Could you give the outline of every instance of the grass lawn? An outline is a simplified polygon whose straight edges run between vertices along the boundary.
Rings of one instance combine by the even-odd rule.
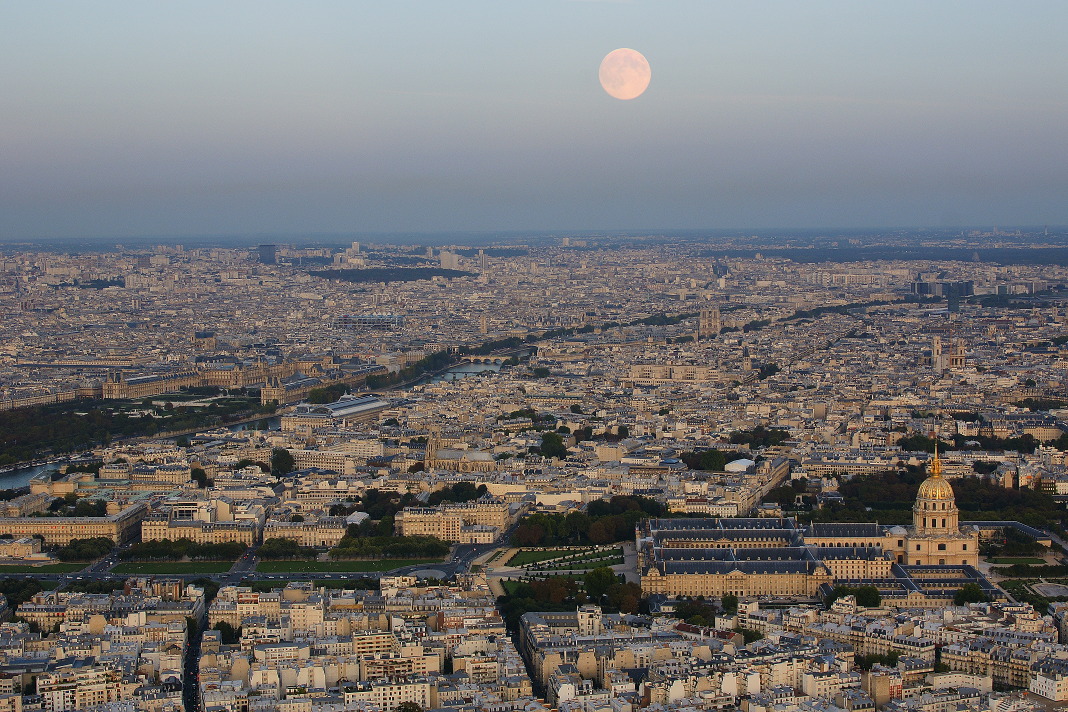
[[[516,580],[501,579],[500,583],[508,595],[514,595],[517,588],[527,582]],[[580,576],[564,575],[559,576],[550,576],[545,578],[553,578],[570,579],[578,582],[580,590],[582,587],[582,579]]]
[[[500,582],[502,586],[508,595],[514,595],[516,589],[520,586],[522,582],[513,580],[501,580]]]
[[[1018,564],[1041,565],[1046,564],[1046,560],[1042,559],[1030,557],[997,557],[985,559],[990,563],[995,564],[1007,565]]]
[[[383,572],[406,566],[421,564],[433,565],[442,563],[443,559],[381,559],[375,560],[304,561],[262,561],[256,566],[256,571],[265,573],[314,572]]]
[[[377,579],[317,579],[313,582],[315,587],[321,587],[338,590],[345,589],[376,590],[378,586]],[[283,588],[287,582],[275,580],[264,580],[246,579],[241,582],[241,586],[248,586],[258,593]]]
[[[37,566],[25,565],[0,565],[0,575],[7,573],[66,573],[80,570],[88,566],[87,562],[80,563],[65,563],[49,564]]]
[[[233,562],[205,561],[207,562],[125,562],[114,567],[110,573],[117,574],[196,574],[201,573],[210,574],[227,572],[233,566]]]
[[[623,557],[614,557],[609,559],[602,559],[592,560],[588,558],[572,562],[565,562],[548,566],[538,569],[541,571],[566,570],[590,570],[601,567],[609,567],[625,563]]]
[[[518,551],[506,564],[510,566],[521,566],[557,558],[571,554],[581,553],[581,550],[551,549],[546,550]]]

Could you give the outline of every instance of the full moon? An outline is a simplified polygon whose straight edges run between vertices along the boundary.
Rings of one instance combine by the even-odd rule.
[[[651,76],[650,64],[639,51],[627,48],[621,48],[613,51],[604,57],[599,67],[599,79],[602,86],[609,95],[620,100],[629,100],[640,96],[648,87]]]

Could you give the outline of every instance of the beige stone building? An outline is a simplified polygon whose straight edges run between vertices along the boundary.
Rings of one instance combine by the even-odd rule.
[[[693,364],[635,364],[630,367],[629,378],[624,381],[624,385],[660,385],[672,383],[696,383],[719,382],[725,380],[724,376],[717,368]]]
[[[952,487],[943,475],[937,452],[931,463],[929,476],[920,486],[913,510],[913,526],[882,526],[872,523],[815,523],[805,528],[786,518],[649,520],[641,524],[636,537],[642,586],[646,592],[670,595],[815,596],[823,585],[877,583],[893,595],[920,588],[937,592],[939,575],[946,579],[946,587],[959,586],[960,577],[977,576],[979,530],[973,526],[961,527]],[[924,567],[910,574],[900,567]]]
[[[0,558],[13,559],[20,559],[32,556],[41,552],[41,540],[35,537],[25,537],[17,539],[4,539],[0,538]]]
[[[304,521],[297,522],[272,520],[266,522],[263,535],[263,539],[279,538],[293,540],[302,546],[311,547],[335,547],[346,534],[347,526],[346,518],[325,516],[319,517],[308,515]]]
[[[449,503],[434,507],[410,507],[403,510],[396,517],[396,531],[403,536],[433,536],[445,541],[461,543],[490,543],[517,520],[527,507],[521,503],[512,503],[492,497],[484,497],[472,502]]]
[[[117,543],[124,543],[135,537],[139,530],[142,520],[149,511],[145,503],[134,503],[114,514],[104,517],[28,517],[0,518],[0,534],[9,534],[15,537],[29,537],[39,534],[47,545],[65,545],[73,539],[82,539],[98,537],[106,537]]]
[[[258,527],[256,522],[248,520],[234,521],[221,521],[175,520],[163,515],[154,515],[142,521],[142,537],[143,541],[158,540],[175,540],[185,538],[199,544],[215,544],[229,542],[238,542],[250,545],[255,542]]]

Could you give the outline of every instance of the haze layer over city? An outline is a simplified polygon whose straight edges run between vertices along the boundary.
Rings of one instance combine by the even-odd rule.
[[[7,4],[0,12],[0,242],[0,676],[0,712],[1031,712],[1068,703],[1068,177],[1062,136],[1068,113],[1064,3],[721,3],[708,1],[326,2]]]

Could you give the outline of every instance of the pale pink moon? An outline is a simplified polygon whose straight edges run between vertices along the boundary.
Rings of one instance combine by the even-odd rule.
[[[640,96],[648,87],[651,76],[650,64],[639,51],[627,48],[621,48],[613,51],[604,57],[599,67],[599,79],[602,86],[609,95],[620,100],[629,100]]]

